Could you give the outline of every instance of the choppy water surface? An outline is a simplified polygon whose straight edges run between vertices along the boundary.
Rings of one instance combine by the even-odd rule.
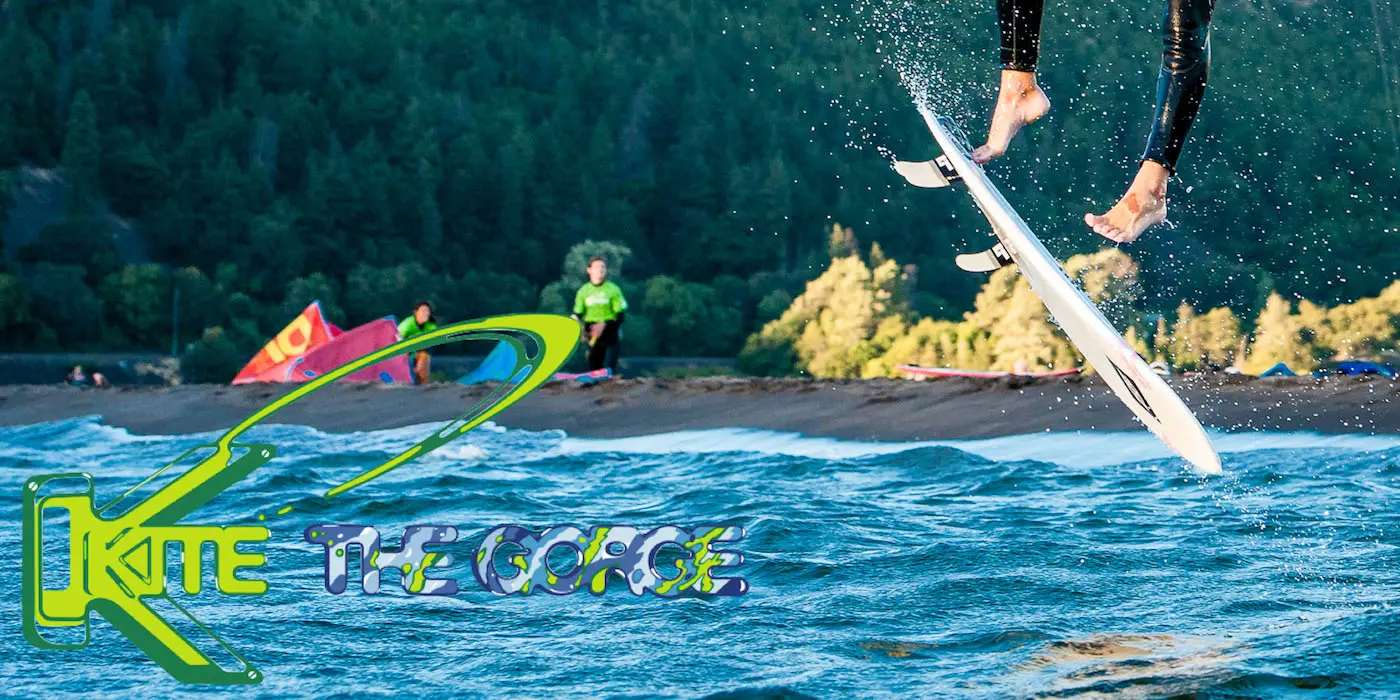
[[[428,428],[332,435],[297,427],[258,428],[247,438],[279,445],[281,456],[189,519],[210,524],[255,524],[255,514],[299,502],[299,511],[273,522],[264,570],[272,591],[259,598],[232,598],[206,588],[188,607],[266,674],[264,683],[242,691],[271,696],[385,695],[675,697],[1038,696],[1368,697],[1400,695],[1399,438],[1258,435],[1218,436],[1228,475],[1203,481],[1186,473],[1146,434],[1054,434],[947,444],[864,444],[746,431],[714,431],[614,441],[488,428],[342,498],[321,503],[319,494],[421,438]],[[465,589],[453,598],[410,597],[387,579],[383,594],[329,595],[322,586],[322,551],[301,540],[304,527],[329,522],[375,525],[392,546],[404,525],[455,524],[468,554],[494,525],[736,525],[747,529],[741,574],[752,590],[733,599],[634,597],[617,583],[604,595],[497,597],[478,588],[465,562],[448,571]],[[225,691],[179,686],[101,621],[87,650],[63,652],[34,650],[18,633],[20,488],[27,475],[80,470],[93,473],[103,502],[210,436],[138,437],[88,419],[0,430],[0,539],[13,562],[0,590],[13,611],[0,636],[2,693],[203,694]]]

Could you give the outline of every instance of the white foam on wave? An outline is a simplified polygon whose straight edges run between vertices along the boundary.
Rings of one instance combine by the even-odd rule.
[[[69,419],[35,424],[7,426],[0,428],[0,440],[13,436],[18,439],[32,436],[37,430],[45,433],[45,439],[63,445],[93,443],[116,445],[158,442],[169,436],[155,435],[135,435],[125,428],[103,424],[101,415],[88,415]]]
[[[746,429],[717,429],[713,430],[683,431],[630,438],[606,439],[567,438],[557,448],[564,454],[607,452],[642,454],[748,452],[823,459],[850,459],[903,452],[928,447],[949,447],[995,461],[1035,460],[1068,466],[1106,466],[1174,457],[1173,453],[1152,434],[1145,432],[1072,431],[1034,433],[986,439],[897,442],[857,441],[805,436],[799,433]],[[1371,451],[1400,447],[1400,435],[1327,435],[1310,432],[1272,432],[1234,433],[1212,432],[1211,441],[1221,453],[1285,449],[1328,449],[1350,451]]]
[[[17,464],[42,465],[43,469],[85,472],[99,470],[110,473],[124,473],[129,470],[145,470],[165,463],[199,442],[198,436],[135,435],[126,429],[102,424],[99,416],[85,416],[79,418],[22,426],[11,426],[0,429],[0,468]]]
[[[480,446],[470,443],[453,443],[440,448],[433,453],[438,458],[461,463],[476,462],[482,461],[490,457],[490,453]]]
[[[42,465],[44,469],[100,472],[107,475],[124,474],[132,470],[139,473],[164,465],[192,447],[213,443],[226,434],[224,430],[184,434],[134,434],[124,428],[101,424],[101,416],[93,415],[75,419],[0,428],[0,468],[21,464]],[[305,426],[272,423],[256,426],[239,438],[238,443],[271,443],[278,448],[278,461],[300,460],[347,454],[394,456],[439,430],[447,430],[448,423],[420,424],[380,430],[343,433],[328,432]],[[425,463],[478,464],[491,458],[492,450],[481,443],[511,432],[489,421],[477,427],[467,439],[451,443],[418,460]]]

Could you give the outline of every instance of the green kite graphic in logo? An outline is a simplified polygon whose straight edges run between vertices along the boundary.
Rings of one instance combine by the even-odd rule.
[[[28,642],[42,649],[79,649],[90,641],[90,613],[97,612],[179,682],[207,684],[248,684],[261,682],[262,674],[166,592],[167,546],[176,544],[182,553],[183,589],[190,595],[200,592],[201,550],[207,542],[214,545],[217,589],[229,595],[258,595],[267,591],[267,582],[238,578],[238,571],[263,565],[264,554],[239,552],[238,544],[267,541],[270,532],[263,526],[182,525],[180,521],[276,456],[275,445],[234,442],[240,435],[287,406],[340,378],[394,356],[462,340],[493,340],[506,343],[515,353],[516,364],[510,378],[461,416],[402,453],[329,490],[323,497],[331,498],[362,485],[456,439],[513,404],[549,379],[574,351],[579,327],[564,316],[525,314],[490,318],[447,326],[386,347],[307,382],[244,420],[212,443],[189,450],[114,500],[96,508],[92,476],[79,473],[31,477],[23,486],[23,529],[22,596],[23,632]],[[44,586],[43,538],[46,514],[61,509],[67,514],[69,576],[66,587],[53,590]],[[221,667],[150,606],[158,602],[168,604],[244,666],[234,671]],[[167,471],[202,455],[196,464],[119,515],[103,517],[111,508]],[[81,642],[57,642],[44,638],[40,629],[83,628]],[[66,493],[41,494],[53,481],[84,482],[84,488]],[[292,512],[289,505],[274,512],[279,516]]]

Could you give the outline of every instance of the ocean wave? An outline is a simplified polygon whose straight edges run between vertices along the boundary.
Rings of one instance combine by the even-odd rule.
[[[871,442],[806,436],[796,433],[738,428],[674,432],[639,437],[603,439],[566,438],[558,448],[562,454],[605,452],[639,454],[750,452],[831,460],[852,459],[938,447],[950,448],[993,461],[1031,460],[1084,468],[1089,468],[1174,459],[1168,449],[1149,432],[1072,431],[1035,433],[976,440],[941,440],[898,442]],[[1330,452],[1373,452],[1400,448],[1400,436],[1360,435],[1329,435],[1307,432],[1269,433],[1210,433],[1217,450],[1225,454],[1275,450],[1326,450]]]
[[[278,445],[278,457],[189,517],[190,524],[253,524],[265,513],[274,538],[261,546],[268,564],[252,576],[272,582],[265,597],[218,595],[208,560],[205,592],[189,597],[191,609],[267,675],[257,692],[270,696],[326,696],[342,675],[387,673],[456,695],[498,695],[506,687],[544,694],[695,697],[1156,697],[1174,694],[1267,698],[1291,693],[1396,694],[1400,631],[1400,437],[1216,434],[1228,473],[1203,480],[1188,472],[1146,433],[1040,433],[996,440],[874,443],[745,430],[698,431],[620,440],[596,440],[490,427],[334,498],[323,494],[430,433],[434,426],[335,435],[294,426],[265,426],[247,438]],[[732,599],[634,597],[614,581],[603,595],[497,597],[478,588],[470,564],[472,548],[495,526],[700,525],[741,526],[747,595]],[[0,509],[18,523],[22,479],[43,471],[90,470],[101,495],[117,494],[208,436],[132,436],[89,419],[0,430]],[[458,579],[463,591],[450,597],[410,596],[388,575],[380,595],[327,593],[323,584],[325,550],[301,539],[305,527],[330,522],[374,526],[391,547],[409,524],[452,524],[460,531],[457,562],[440,574]],[[0,635],[0,672],[15,680],[10,692],[36,696],[75,689],[98,695],[206,695],[178,686],[103,624],[88,651],[58,652],[32,649],[14,625]],[[0,528],[0,546],[19,551],[19,527]],[[20,597],[18,577],[0,578],[0,596]],[[57,562],[67,543],[45,540]]]

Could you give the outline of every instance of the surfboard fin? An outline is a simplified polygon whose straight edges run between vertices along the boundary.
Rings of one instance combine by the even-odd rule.
[[[894,169],[912,185],[923,188],[939,188],[948,186],[960,177],[946,156],[939,156],[935,160],[919,162],[895,161]]]
[[[957,266],[964,271],[975,273],[989,273],[1015,262],[1000,242],[991,248],[977,253],[957,255],[955,259]]]

